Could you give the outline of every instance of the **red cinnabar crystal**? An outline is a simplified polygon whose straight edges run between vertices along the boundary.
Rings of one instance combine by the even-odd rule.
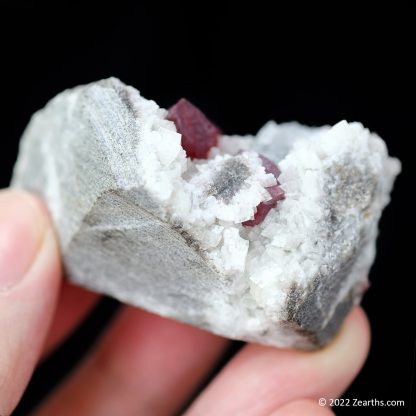
[[[281,172],[277,165],[272,161],[262,155],[259,155],[265,168],[266,173],[272,173],[275,177],[278,183],[274,186],[268,187],[266,189],[270,194],[272,198],[268,201],[260,203],[256,208],[256,212],[253,220],[249,220],[242,223],[242,225],[247,226],[254,226],[260,224],[265,218],[269,211],[277,205],[277,201],[285,199],[284,191],[280,188],[280,184],[277,179]]]
[[[221,132],[218,127],[208,120],[204,114],[196,107],[184,98],[168,109],[167,119],[174,122],[177,130],[182,135],[181,144],[187,155],[190,158],[206,159],[211,148],[217,146],[219,136]],[[256,208],[256,212],[253,220],[249,220],[242,223],[245,226],[254,226],[261,223],[272,208],[276,207],[277,201],[285,199],[284,191],[280,188],[280,184],[277,180],[277,185],[265,188],[271,194],[271,199],[265,202],[261,202]],[[276,180],[281,173],[277,165],[269,159],[259,154],[266,173],[271,173],[275,176]]]
[[[184,98],[181,98],[176,104],[169,108],[167,118],[175,123],[178,132],[182,135],[181,144],[188,157],[202,159],[206,159],[211,148],[217,145],[219,136],[221,132],[200,110]]]

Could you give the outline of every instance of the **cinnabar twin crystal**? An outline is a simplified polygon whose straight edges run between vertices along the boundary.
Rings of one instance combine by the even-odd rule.
[[[190,158],[206,159],[211,148],[217,145],[219,136],[221,132],[199,109],[187,100],[182,97],[176,104],[169,108],[167,118],[175,123],[177,130],[182,136],[181,144],[187,155]]]
[[[182,98],[168,110],[167,119],[174,122],[177,130],[182,135],[181,144],[187,155],[190,158],[206,159],[211,148],[217,145],[219,136],[221,133],[220,129],[216,126],[195,106],[187,100]],[[261,202],[256,208],[256,212],[253,220],[249,220],[242,223],[245,226],[254,226],[261,223],[272,208],[276,207],[277,201],[285,199],[284,192],[280,187],[280,184],[277,179],[280,174],[280,170],[274,162],[262,155],[259,155],[266,172],[274,175],[278,184],[266,188],[271,195],[271,199],[265,202]]]
[[[269,211],[277,205],[277,201],[285,199],[284,191],[280,187],[280,183],[277,179],[281,172],[277,165],[274,162],[262,155],[259,155],[263,165],[266,173],[270,173],[274,175],[278,184],[270,187],[265,187],[271,196],[270,200],[265,202],[261,202],[256,208],[256,212],[253,220],[244,221],[241,225],[248,226],[254,226],[262,223]]]

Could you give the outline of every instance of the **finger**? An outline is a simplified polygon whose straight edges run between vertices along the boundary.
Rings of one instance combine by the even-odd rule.
[[[335,414],[328,407],[324,407],[320,406],[317,400],[305,399],[301,399],[290,402],[284,405],[280,408],[271,414],[270,416],[297,416],[301,415],[314,416],[330,416]]]
[[[302,398],[336,397],[341,394],[351,382],[358,372],[364,362],[368,352],[369,344],[369,325],[364,313],[361,309],[355,308],[345,322],[341,331],[332,343],[325,348],[315,352],[305,352],[293,350],[285,350],[253,345],[246,346],[226,367],[199,397],[189,411],[189,415],[212,414],[231,414],[262,415],[269,414],[285,403]]]
[[[99,296],[94,293],[76,286],[67,281],[62,284],[59,296],[56,312],[45,342],[43,350],[43,356],[48,354],[72,332],[72,331],[86,316],[98,302]]]
[[[39,415],[72,415],[76,414],[101,416],[118,414],[127,415],[139,414],[156,416],[174,414],[190,396],[221,355],[227,345],[228,341],[204,331],[145,312],[130,307],[126,307],[109,330],[96,350],[81,367],[45,404],[39,411]]]
[[[0,360],[0,414],[10,414],[19,400],[30,377],[40,354],[43,343],[54,312],[57,297],[59,290],[61,272],[57,245],[46,212],[38,200],[26,193],[14,191],[0,191]]]

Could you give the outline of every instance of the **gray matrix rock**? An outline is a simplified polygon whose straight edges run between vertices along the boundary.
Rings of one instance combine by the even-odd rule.
[[[11,186],[39,193],[48,205],[59,235],[63,259],[68,278],[77,284],[167,317],[183,321],[227,337],[284,347],[311,349],[324,345],[336,332],[352,305],[358,304],[367,285],[367,276],[375,255],[377,224],[400,168],[399,161],[388,156],[384,142],[360,124],[342,121],[332,127],[311,128],[294,123],[268,123],[254,136],[241,137],[221,135],[206,159],[187,158],[174,122],[167,120],[167,111],[140,96],[137,90],[111,78],[62,92],[33,116],[23,136]],[[263,222],[250,227],[241,223],[253,220],[259,206],[267,203],[278,184],[285,195],[267,214]],[[259,154],[278,164],[281,173],[278,177],[267,171]]]

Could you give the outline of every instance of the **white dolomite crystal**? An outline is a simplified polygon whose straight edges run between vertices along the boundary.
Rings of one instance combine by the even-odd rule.
[[[374,258],[378,222],[400,168],[399,160],[389,157],[384,142],[358,123],[341,122],[332,127],[311,128],[294,123],[267,123],[255,137],[220,136],[218,147],[211,148],[208,160],[187,158],[174,124],[166,119],[167,112],[141,96],[137,90],[113,78],[64,91],[34,115],[23,136],[11,185],[39,193],[48,205],[59,235],[63,259],[68,278],[80,285],[159,314],[193,324],[227,337],[284,347],[317,348],[330,340],[353,304],[359,303],[367,283],[367,275]],[[252,219],[258,204],[271,199],[266,187],[276,186],[276,178],[264,169],[259,154],[273,160],[282,171],[278,179],[286,195],[259,225],[244,227],[242,222]]]

